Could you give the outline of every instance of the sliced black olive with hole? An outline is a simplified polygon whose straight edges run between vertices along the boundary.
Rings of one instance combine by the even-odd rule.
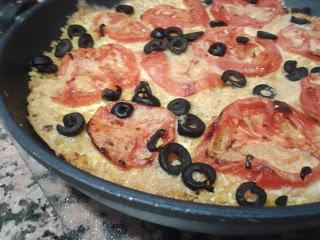
[[[184,115],[188,113],[191,107],[191,105],[189,101],[185,99],[181,98],[177,98],[169,102],[167,106],[167,109],[174,113],[177,117],[178,116]]]
[[[115,12],[124,13],[130,15],[134,13],[134,8],[132,6],[128,5],[119,5],[117,6],[116,6],[115,10],[117,11]]]
[[[223,80],[225,84],[235,87],[240,88],[242,88],[246,86],[247,81],[244,75],[241,73],[237,71],[233,70],[226,70],[222,75],[222,80]]]
[[[192,163],[191,157],[187,149],[185,148],[181,145],[177,143],[169,143],[162,148],[160,149],[158,158],[161,168],[166,172],[171,175],[179,175],[184,167]]]
[[[253,90],[253,95],[260,97],[262,97],[272,99],[277,95],[276,90],[272,87],[266,84],[259,84],[261,85],[257,85]]]
[[[134,110],[134,106],[129,103],[123,102],[118,102],[112,107],[111,112],[114,115],[118,118],[122,119],[127,118],[129,118],[132,114]]]
[[[309,24],[312,22],[306,19],[293,16],[292,16],[290,20],[290,22],[296,24],[300,25]]]
[[[106,26],[105,24],[100,24],[99,27],[99,33],[102,38],[103,36],[104,38],[105,34],[104,30]]]
[[[165,135],[165,130],[163,129],[158,130],[154,135],[152,135],[147,143],[147,148],[150,152],[154,152],[159,150],[160,148],[156,145],[158,144],[160,139]]]
[[[167,39],[165,38],[161,39],[154,39],[147,43],[144,48],[144,52],[145,54],[149,54],[153,52],[154,51],[165,51],[168,47],[169,44]]]
[[[206,5],[211,5],[213,1],[214,0],[200,0]]]
[[[309,7],[304,7],[302,8],[293,8],[292,7],[291,12],[295,14],[296,13],[300,13],[308,15],[311,15],[311,8]]]
[[[135,93],[132,99],[133,102],[141,103],[155,107],[160,107],[161,105],[161,104],[158,98],[157,98],[153,95],[150,87],[147,81],[142,81],[136,86],[135,91]]]
[[[246,182],[244,183],[243,183],[237,188],[236,193],[236,200],[239,205],[239,206],[243,206],[260,207],[264,206],[266,202],[267,196],[266,192],[263,189],[256,185],[256,183],[252,182]],[[247,194],[245,194],[249,192],[253,195],[255,199],[253,200],[247,199]]]
[[[53,62],[50,57],[43,55],[39,56],[33,58],[31,63],[33,67],[35,67],[41,65],[48,65],[53,64]]]
[[[284,70],[288,73],[292,73],[295,69],[296,71],[297,65],[298,64],[296,60],[290,60],[286,61],[284,65]]]
[[[162,39],[166,37],[167,37],[167,33],[166,29],[162,28],[155,28],[151,33],[151,37],[158,39]]]
[[[182,36],[188,40],[186,41],[190,41],[190,42],[194,41],[203,35],[205,33],[202,31],[197,31],[199,32],[194,32],[185,34]]]
[[[214,188],[213,185],[216,179],[216,172],[214,168],[213,168],[209,165],[202,163],[196,163],[188,165],[182,170],[182,178],[183,182],[186,186],[192,190],[198,190],[205,189],[209,191],[209,192],[213,192]],[[199,175],[197,180],[195,175],[198,173]],[[200,178],[205,178],[203,179]]]
[[[195,138],[202,136],[206,128],[206,126],[204,122],[197,116],[192,114],[188,114],[185,116],[181,117],[178,122],[178,132],[181,136],[185,136]]]
[[[49,74],[56,73],[58,70],[58,66],[54,64],[50,64],[46,65],[41,65],[33,66],[41,73],[45,73]]]
[[[280,101],[273,101],[274,109],[282,113],[286,114],[290,114],[292,113],[292,109],[291,108],[287,103]]]
[[[275,205],[280,207],[281,206],[285,206],[287,205],[288,197],[289,196],[284,195],[283,196],[279,196],[275,201]]]
[[[70,25],[68,28],[68,34],[69,38],[78,37],[86,33],[87,32],[85,28],[83,26],[79,25]]]
[[[59,133],[60,134],[64,136],[71,137],[75,136],[79,134],[84,130],[85,124],[85,120],[82,114],[81,114],[77,112],[73,112],[75,113],[70,113],[64,116],[63,118],[63,122],[64,126],[58,124],[56,128]]]
[[[249,38],[243,36],[239,36],[236,38],[236,42],[243,45],[247,44],[249,42]]]
[[[102,97],[107,100],[110,101],[116,101],[120,99],[122,92],[122,91],[121,87],[117,85],[115,90],[109,89],[108,88],[103,90],[102,93]]]
[[[94,41],[91,35],[87,33],[81,35],[78,41],[78,46],[81,48],[93,48],[94,46]]]
[[[169,38],[170,39],[182,36],[183,34],[183,30],[181,28],[172,26],[173,27],[168,27],[166,30],[167,35]]]
[[[220,42],[216,42],[218,43],[214,43],[210,46],[208,51],[211,55],[216,56],[223,57],[225,55],[227,48],[225,44]]]
[[[169,50],[173,53],[179,55],[186,51],[188,46],[188,42],[186,38],[184,37],[174,37],[176,38],[172,38],[169,43]]]
[[[63,39],[61,40],[60,40],[55,49],[55,54],[54,52],[55,57],[60,58],[61,58],[66,54],[71,51],[73,47],[72,42],[68,39]]]
[[[315,74],[320,73],[320,67],[315,67],[311,70],[311,74]]]
[[[277,40],[278,38],[278,36],[268,32],[262,31],[258,31],[257,33],[257,37],[259,38],[273,40]]]
[[[297,68],[293,71],[290,73],[286,75],[286,78],[291,81],[298,81],[307,76],[308,76],[309,71],[308,70],[306,67],[300,67],[298,68]]]
[[[220,27],[227,26],[227,23],[221,20],[213,20],[209,22],[210,27],[213,27],[211,28],[216,27]]]
[[[304,180],[306,176],[312,173],[312,169],[308,166],[304,166],[304,168],[303,166],[300,172],[300,177],[303,181]]]

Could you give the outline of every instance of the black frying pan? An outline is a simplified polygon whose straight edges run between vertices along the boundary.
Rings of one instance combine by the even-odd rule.
[[[252,234],[273,233],[300,229],[313,226],[320,225],[320,203],[308,204],[304,205],[279,208],[263,208],[229,207],[193,203],[169,199],[144,193],[126,188],[100,179],[71,166],[55,155],[49,148],[34,132],[27,119],[27,105],[26,98],[28,94],[28,75],[30,59],[48,49],[50,42],[54,39],[58,39],[60,34],[59,28],[65,24],[67,16],[73,13],[76,9],[77,0],[46,0],[16,18],[15,22],[7,32],[2,41],[0,48],[0,85],[1,89],[0,108],[1,118],[4,124],[12,135],[25,150],[42,164],[55,172],[72,185],[91,197],[112,208],[144,220],[168,226],[191,231],[220,234]],[[314,13],[320,15],[320,2],[316,0],[303,1],[295,0],[290,2],[297,7],[308,6],[312,7]],[[104,0],[112,5],[118,1]]]

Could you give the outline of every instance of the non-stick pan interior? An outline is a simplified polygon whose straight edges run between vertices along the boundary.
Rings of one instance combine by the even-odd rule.
[[[20,144],[33,156],[46,166],[54,170],[72,184],[83,190],[89,195],[110,206],[119,210],[146,220],[162,224],[189,230],[211,233],[221,233],[226,234],[263,233],[267,227],[270,233],[275,232],[315,225],[320,223],[320,205],[316,204],[278,209],[248,209],[194,204],[171,200],[123,188],[99,179],[73,168],[56,157],[47,146],[33,131],[27,119],[27,105],[26,98],[28,94],[28,75],[30,59],[49,49],[51,41],[59,38],[60,34],[59,28],[64,25],[68,15],[72,14],[76,9],[77,0],[62,1],[58,0],[47,0],[29,12],[30,16],[20,18],[20,23],[14,25],[8,32],[4,40],[0,54],[0,80],[1,94],[0,109],[2,119],[7,127]],[[320,1],[303,1],[303,6],[317,2],[317,8],[312,9],[314,13],[320,13]],[[301,7],[301,1],[287,1],[292,2],[294,7]]]

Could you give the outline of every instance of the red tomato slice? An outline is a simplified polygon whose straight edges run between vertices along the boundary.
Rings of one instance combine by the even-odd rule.
[[[220,115],[207,129],[200,143],[194,160],[200,162],[205,162],[211,165],[219,172],[227,174],[235,175],[245,181],[254,181],[260,186],[269,189],[275,189],[287,186],[305,186],[320,178],[320,128],[314,120],[296,110],[287,104],[282,102],[258,98],[249,98],[234,102],[225,108]],[[300,171],[303,166],[308,166],[312,168],[312,174],[306,176],[303,181],[300,177]],[[248,170],[245,166],[246,158],[249,154],[255,156],[250,162],[252,166]]]
[[[300,103],[303,110],[311,116],[316,119],[320,122],[320,74],[314,74],[304,78],[301,82],[301,86]]]
[[[320,61],[320,32],[319,21],[313,20],[312,23],[312,30],[305,27],[291,24],[281,30],[278,34],[279,38],[277,42],[278,42],[279,46],[286,51],[300,55],[312,60]]]
[[[148,151],[146,145],[150,137],[154,135],[156,131],[163,129],[165,130],[165,134],[162,139],[163,142],[161,146],[174,141],[175,137],[175,130],[176,120],[173,114],[163,107],[156,108],[131,102],[134,108],[133,114],[128,118],[124,119],[120,119],[111,114],[111,110],[114,104],[113,102],[104,107],[100,107],[88,123],[87,130],[93,142],[100,151],[108,160],[117,165],[127,169],[132,168],[144,167],[153,163],[158,153]]]
[[[105,24],[105,27],[103,28],[104,34],[108,34],[110,38],[123,42],[132,42],[145,41],[150,39],[150,31],[142,22],[133,20],[131,17],[126,14],[122,13],[111,13],[107,12],[99,15],[94,19],[94,24],[97,28],[97,31],[100,32],[99,26],[102,24]]]
[[[189,28],[199,26],[207,26],[209,19],[207,14],[201,1],[197,0],[183,0],[184,5],[188,8],[185,9],[177,8],[173,6],[164,4],[158,6],[150,9],[145,12],[142,16],[142,20],[150,24],[155,27],[159,27],[166,28],[173,26],[184,28]]]
[[[280,0],[262,0],[255,4],[251,4],[246,0],[215,0],[210,10],[215,19],[221,20],[225,22],[230,26],[237,27],[245,27],[250,26],[256,28],[261,28],[272,21],[277,17],[284,14],[284,6]]]
[[[136,59],[132,51],[118,44],[108,44],[96,49],[77,49],[72,51],[61,60],[58,75],[61,81],[66,82],[66,87],[64,91],[59,93],[52,98],[55,102],[71,107],[75,107],[93,104],[101,99],[101,91],[106,88],[113,88],[117,85],[124,89],[135,86],[139,81],[139,71]]]
[[[227,70],[236,70],[247,76],[262,76],[277,71],[281,64],[282,58],[273,40],[260,39],[246,35],[241,29],[219,27],[206,32],[202,44],[203,50],[207,53],[209,61],[224,71]],[[222,57],[218,57],[208,54],[208,50],[211,44],[217,42],[223,42],[227,47],[226,54]],[[247,44],[240,44],[235,41],[238,36],[244,36],[250,39]]]
[[[204,56],[203,52],[199,50],[196,44],[191,44],[183,57],[179,56],[170,56],[170,59],[163,52],[152,53],[143,57],[141,64],[142,66],[153,80],[161,87],[173,95],[178,96],[185,97],[193,95],[202,90],[224,85],[223,84],[220,76],[213,72],[212,68],[208,64]]]

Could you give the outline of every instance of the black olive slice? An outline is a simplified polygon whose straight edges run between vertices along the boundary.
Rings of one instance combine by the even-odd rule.
[[[102,93],[102,97],[107,100],[110,101],[116,101],[120,99],[122,92],[122,91],[121,87],[117,85],[116,88],[116,90],[108,89],[108,88],[103,90]]]
[[[306,19],[293,16],[292,16],[290,20],[290,22],[296,24],[301,25],[308,24],[312,23],[310,21]]]
[[[118,102],[112,107],[111,112],[114,115],[118,118],[122,119],[124,118],[128,118],[132,115],[134,108],[130,103],[122,102]]]
[[[58,70],[58,66],[54,64],[50,64],[46,65],[41,65],[33,66],[41,73],[48,73],[46,74],[56,73]]]
[[[289,196],[284,195],[283,196],[279,196],[275,201],[275,205],[278,206],[285,206],[287,205],[288,197]]]
[[[205,33],[202,31],[197,31],[199,32],[194,32],[185,34],[182,36],[188,40],[186,41],[190,41],[190,42],[194,41],[203,35]]]
[[[298,81],[307,76],[308,76],[308,69],[305,67],[300,67],[298,68],[297,68],[292,72],[286,75],[286,78],[291,81]]]
[[[188,114],[180,119],[179,118],[178,125],[178,132],[181,136],[185,136],[195,138],[200,137],[204,132],[206,128],[206,126],[204,122],[197,116],[192,114]]]
[[[147,143],[147,148],[150,152],[154,152],[159,150],[161,148],[157,147],[158,140],[159,141],[165,134],[165,130],[163,129],[158,130],[154,135],[152,135]]]
[[[249,2],[247,3],[253,4],[257,4],[258,2],[258,0],[246,0]]]
[[[162,28],[155,28],[151,33],[151,37],[158,39],[161,39],[167,37],[167,33],[166,29]]]
[[[236,39],[236,41],[237,43],[245,45],[246,44],[249,42],[249,38],[242,36],[238,36]]]
[[[292,73],[295,69],[296,71],[297,65],[297,61],[293,60],[289,60],[287,61],[286,61],[284,65],[284,70],[288,73]]]
[[[300,13],[308,15],[311,15],[311,8],[309,7],[304,7],[302,8],[293,8],[292,7],[291,12],[295,14],[296,13]]]
[[[289,114],[293,113],[292,112],[291,108],[287,103],[280,101],[273,101],[274,107],[274,109],[282,113]]]
[[[216,27],[220,27],[227,26],[227,23],[221,20],[213,20],[209,22],[210,27],[213,27],[211,28]]]
[[[53,64],[53,62],[48,56],[42,55],[40,56],[38,56],[33,58],[31,63],[33,67],[35,67],[41,65],[48,65]]]
[[[166,29],[167,35],[170,39],[172,38],[179,37],[183,35],[183,30],[181,28],[172,26],[173,27],[169,27]]]
[[[200,0],[206,5],[211,5],[213,1],[214,0]]]
[[[239,205],[239,206],[243,206],[262,207],[266,203],[267,195],[265,191],[254,183],[255,182],[246,182],[244,183],[243,183],[237,188],[235,198],[236,196],[236,200]],[[254,201],[248,201],[245,196],[246,192],[248,192],[249,190],[252,194],[256,195],[257,199]]]
[[[176,38],[172,38],[169,43],[169,50],[173,53],[179,55],[187,50],[188,44],[187,39],[184,37],[174,37]]]
[[[260,38],[264,39],[277,40],[278,38],[278,36],[268,32],[262,31],[258,31],[257,33],[257,37]]]
[[[73,47],[72,42],[68,39],[63,39],[61,40],[60,40],[55,49],[55,54],[54,52],[55,57],[60,58],[61,58],[66,54],[71,51]]]
[[[165,38],[161,39],[154,39],[147,43],[144,48],[144,52],[145,54],[149,54],[153,52],[154,51],[165,51],[168,47],[169,44],[167,39]]]
[[[320,67],[315,67],[311,70],[311,74],[315,74],[320,73]]]
[[[87,33],[81,35],[78,41],[78,46],[81,48],[93,48],[94,44],[94,41],[91,35]]]
[[[202,163],[196,163],[188,165],[182,170],[182,178],[183,182],[186,186],[192,190],[196,190],[205,189],[211,192],[213,192],[214,188],[212,185],[213,185],[216,179],[216,172],[214,168],[213,168],[209,165]],[[199,173],[204,175],[206,179],[201,181],[202,180],[198,181],[194,179],[194,173]]]
[[[167,104],[167,109],[174,113],[177,116],[184,115],[188,113],[191,107],[191,106],[190,102],[185,99],[179,98],[178,98],[169,102],[168,106]]]
[[[304,168],[303,166],[300,172],[300,176],[302,180],[304,180],[306,176],[312,173],[312,169],[308,166],[304,166]]]
[[[139,85],[137,85],[135,89],[135,93],[132,99],[133,102],[141,103],[155,107],[160,107],[161,105],[159,99],[152,95],[152,93],[151,89],[149,85],[146,81],[141,81]]]
[[[117,5],[115,9],[117,13],[118,12],[123,13],[130,15],[134,13],[134,8],[132,6],[128,5],[118,5],[118,7]]]
[[[266,84],[259,84],[261,85],[257,85],[253,90],[253,95],[266,98],[272,99],[277,95],[275,89],[272,87]]]
[[[103,36],[104,38],[105,34],[104,30],[106,26],[105,24],[100,24],[99,27],[99,33],[102,38]]]
[[[227,49],[225,44],[220,42],[216,42],[218,43],[213,43],[209,48],[208,52],[212,55],[222,57],[225,55],[226,51],[226,49]]]
[[[246,157],[245,166],[248,170],[249,169],[252,167],[252,163],[251,162],[254,158],[254,156],[250,154],[249,153]]]
[[[247,81],[244,75],[241,73],[237,71],[233,70],[226,70],[222,75],[222,79],[225,83],[234,87],[241,88],[245,86],[247,82]]]
[[[171,175],[179,175],[184,167],[192,163],[191,157],[189,153],[186,148],[185,149],[182,145],[175,143],[169,143],[162,148],[160,149],[158,158],[161,168],[166,172]],[[181,164],[177,165],[175,163],[174,165],[175,161],[172,162],[170,158],[172,158],[172,156],[176,156],[177,159],[173,159],[176,160]]]
[[[83,26],[79,25],[70,25],[68,28],[68,35],[70,39],[71,37],[71,39],[76,36],[78,37],[86,33],[87,32],[85,28]]]
[[[71,137],[75,136],[82,132],[84,130],[85,124],[85,120],[82,114],[81,114],[77,112],[73,112],[75,113],[70,113],[64,116],[63,118],[63,122],[64,126],[58,124],[56,128],[59,133],[60,134],[64,136]]]

